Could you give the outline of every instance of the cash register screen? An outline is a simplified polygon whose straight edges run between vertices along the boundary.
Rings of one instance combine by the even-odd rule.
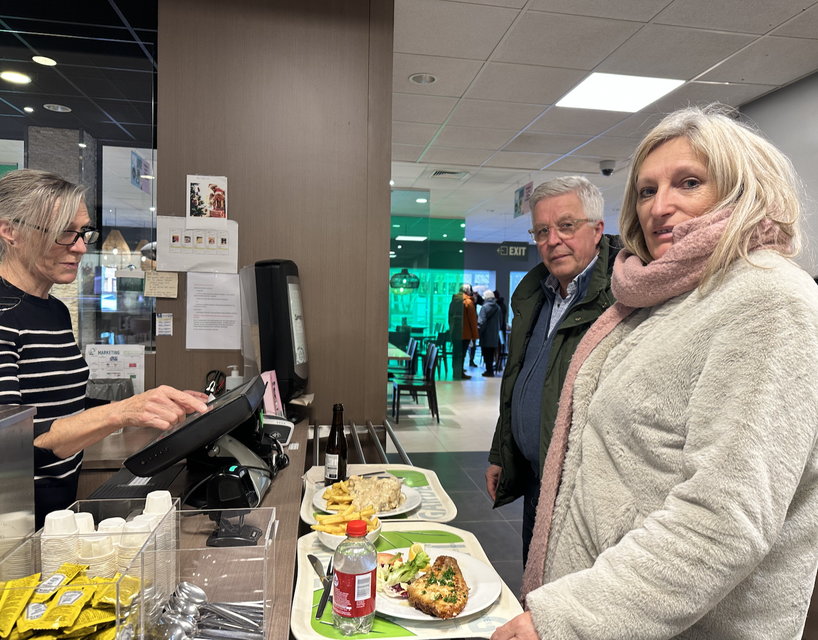
[[[205,447],[242,424],[259,408],[263,399],[265,384],[259,376],[254,376],[251,380],[208,403],[208,410],[203,413],[196,412],[188,415],[184,421],[161,434],[140,451],[127,459],[123,465],[134,475],[144,477],[152,476],[166,469],[199,449]]]

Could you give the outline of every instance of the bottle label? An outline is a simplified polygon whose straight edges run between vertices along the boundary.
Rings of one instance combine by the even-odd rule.
[[[351,574],[335,571],[333,581],[333,613],[342,617],[355,618],[369,615],[375,611],[376,570],[374,569],[370,572],[359,574]]]
[[[325,478],[329,480],[338,480],[339,455],[327,453],[325,456]]]

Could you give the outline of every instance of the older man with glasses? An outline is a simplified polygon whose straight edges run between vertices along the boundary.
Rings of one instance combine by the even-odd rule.
[[[615,301],[610,289],[611,274],[615,257],[621,245],[617,236],[603,235],[603,200],[600,191],[583,176],[558,178],[539,185],[530,196],[532,228],[529,232],[535,241],[543,263],[531,270],[519,284],[510,301],[514,315],[508,353],[501,390],[500,413],[489,458],[490,466],[486,474],[487,489],[497,508],[524,496],[523,523],[523,562],[527,560],[539,495],[541,476],[556,418],[559,396],[573,353],[590,325]]]

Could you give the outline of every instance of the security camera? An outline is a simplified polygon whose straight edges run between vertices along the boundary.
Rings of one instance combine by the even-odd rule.
[[[604,160],[600,162],[600,173],[604,176],[611,176],[614,171],[616,162],[613,160]]]

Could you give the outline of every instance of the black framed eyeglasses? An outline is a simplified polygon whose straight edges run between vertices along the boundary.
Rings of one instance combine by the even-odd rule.
[[[72,246],[81,238],[82,238],[86,246],[94,244],[98,239],[100,234],[97,229],[90,227],[82,227],[79,231],[65,230],[55,240],[56,244],[64,246]]]
[[[99,231],[91,226],[81,227],[80,231],[65,230],[56,238],[55,243],[62,246],[73,246],[81,237],[87,247],[93,244],[99,239]],[[16,223],[36,229],[45,233],[49,233],[49,230],[36,225],[31,225],[20,220],[15,220]]]

